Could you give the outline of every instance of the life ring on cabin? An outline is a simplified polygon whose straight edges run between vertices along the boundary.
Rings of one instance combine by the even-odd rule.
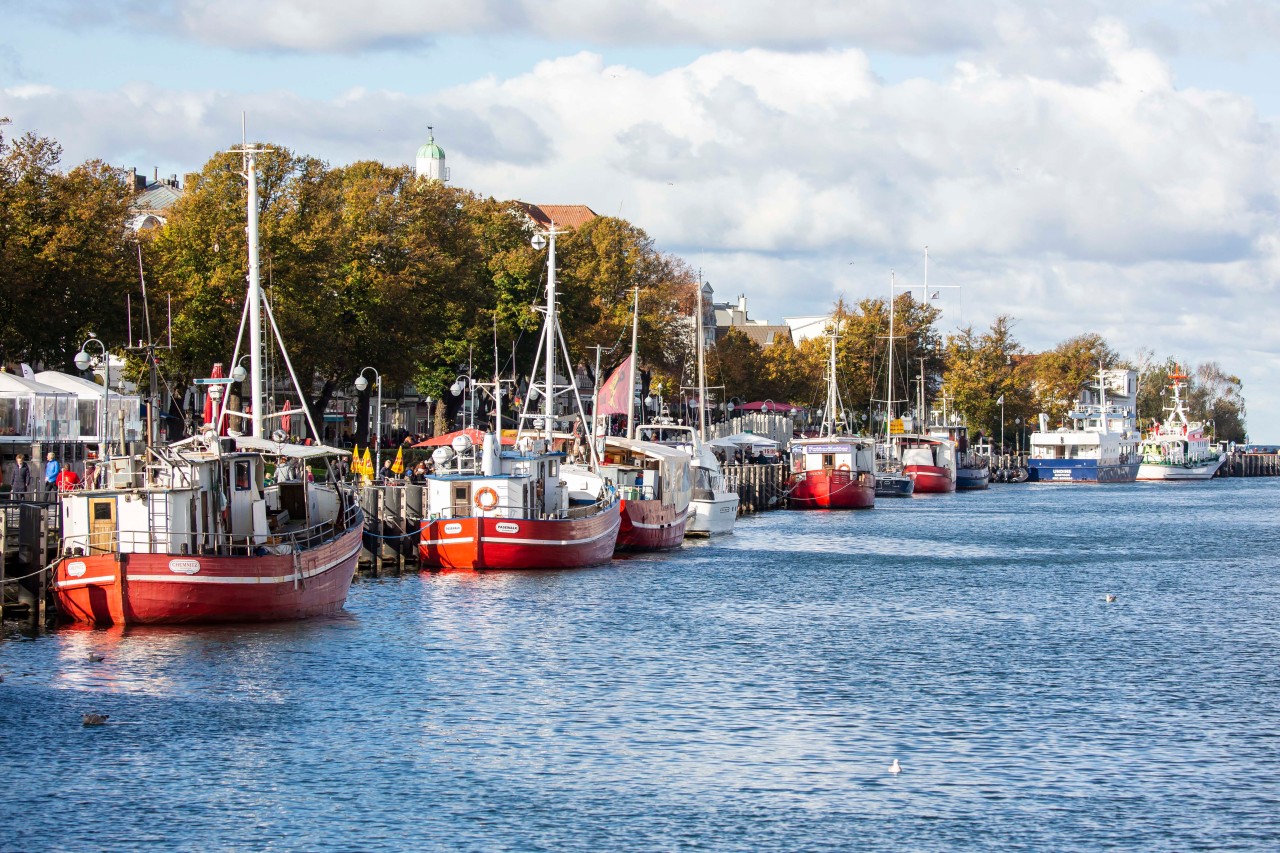
[[[836,471],[846,472],[846,473],[850,471],[850,467],[847,463],[842,463],[836,467]]]
[[[475,494],[474,501],[475,505],[480,509],[486,511],[492,510],[498,505],[499,499],[495,490],[491,488],[486,487],[481,489]]]

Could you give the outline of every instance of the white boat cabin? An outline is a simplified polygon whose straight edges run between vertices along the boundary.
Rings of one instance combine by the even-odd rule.
[[[308,461],[344,453],[332,447],[285,445],[244,437],[208,442],[202,436],[152,451],[146,465],[139,456],[112,459],[101,486],[62,494],[63,553],[132,553],[209,554],[288,553],[310,541],[332,536],[346,525],[333,526],[350,511],[331,482],[314,483],[305,471]]]
[[[498,450],[497,437],[486,433],[482,447],[476,449],[469,440],[455,440],[455,447],[439,447],[433,454],[435,472],[427,477],[425,493],[427,519],[478,517],[525,519],[551,519],[572,517],[578,508],[595,505],[600,498],[603,482],[598,478],[575,485],[566,482],[565,453],[548,449],[545,441],[525,438],[515,449]]]
[[[835,436],[826,438],[794,441],[791,448],[792,473],[832,471],[846,471],[852,474],[875,471],[875,459],[874,442],[867,438],[848,436]]]
[[[907,435],[893,436],[892,451],[902,466],[925,466],[947,469],[954,476],[957,469],[957,445],[951,439],[939,436]]]

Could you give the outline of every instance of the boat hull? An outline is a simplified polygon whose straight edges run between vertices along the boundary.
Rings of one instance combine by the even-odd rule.
[[[688,509],[681,510],[657,500],[639,500],[623,499],[620,515],[620,525],[614,552],[637,552],[670,550],[681,546],[685,535]]]
[[[948,468],[929,465],[906,465],[903,472],[912,479],[915,485],[914,492],[918,494],[949,493],[956,491],[956,481]]]
[[[495,517],[478,517],[426,520],[421,525],[419,555],[424,567],[448,570],[500,570],[582,568],[607,563],[613,555],[621,522],[620,502],[616,501],[603,510],[585,518],[555,519],[510,519]]]
[[[1040,459],[1032,458],[1027,460],[1028,481],[1066,483],[1074,482],[1093,483],[1123,483],[1132,482],[1136,479],[1139,463],[1114,463],[1100,464],[1097,460],[1085,459]]]
[[[876,478],[875,496],[879,498],[898,497],[910,497],[914,490],[915,485],[913,480],[905,475],[891,474],[878,474]]]
[[[292,620],[335,613],[344,606],[361,546],[361,525],[355,526],[334,540],[296,554],[273,555],[253,556],[216,556],[157,553],[112,553],[68,558],[57,564],[53,587],[60,611],[74,621],[85,624],[144,625]]]
[[[1136,479],[1140,481],[1198,481],[1212,479],[1225,460],[1225,456],[1220,456],[1217,460],[1190,465],[1180,465],[1152,463],[1145,462],[1139,465]]]
[[[957,469],[955,487],[956,491],[967,491],[988,489],[990,479],[989,466],[983,465],[978,467],[961,467]]]
[[[686,536],[710,537],[732,533],[735,526],[739,501],[737,494],[730,492],[714,492],[712,497],[704,499],[694,497],[690,504],[685,530]]]
[[[795,475],[792,482],[789,496],[791,509],[865,509],[874,507],[876,488],[874,473],[869,472],[851,472],[839,470],[805,471]]]

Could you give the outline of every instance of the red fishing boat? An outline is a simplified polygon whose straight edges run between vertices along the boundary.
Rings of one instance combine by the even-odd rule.
[[[466,433],[455,437],[451,446],[434,450],[435,472],[427,478],[418,554],[426,567],[455,570],[574,568],[600,565],[612,558],[621,524],[620,499],[615,486],[591,471],[568,473],[565,453],[555,449],[557,425],[572,420],[572,416],[556,410],[556,400],[566,398],[578,401],[578,422],[586,422],[571,366],[565,361],[568,384],[556,382],[557,343],[560,339],[556,301],[555,229],[549,231],[547,305],[542,344],[532,372],[536,378],[540,361],[545,369],[543,382],[532,381],[514,448],[504,451],[495,432],[486,433],[478,447]],[[494,402],[494,428],[501,424],[502,383],[497,374],[498,354],[495,338],[495,378],[492,384],[477,383],[477,387],[489,390]],[[543,401],[542,413],[531,412],[528,407],[535,397]],[[533,238],[536,249],[548,244],[540,233]]]
[[[652,442],[615,437],[604,437],[604,456],[594,472],[579,466],[565,466],[564,475],[569,484],[580,489],[590,488],[591,477],[605,477],[617,487],[621,500],[621,521],[616,550],[636,552],[670,550],[683,544],[692,493],[692,481],[689,456],[681,450]]]
[[[914,482],[914,494],[955,492],[956,486],[956,443],[946,437],[912,434],[902,434],[893,437],[894,454],[901,463],[903,472]]]
[[[818,437],[793,440],[791,444],[791,476],[789,486],[790,507],[797,509],[860,509],[873,507],[876,494],[876,469],[874,443],[871,439],[850,434],[844,422],[844,412],[836,384],[836,343],[838,328],[830,332],[830,358],[828,368],[828,396]]]
[[[271,310],[259,287],[257,248],[257,202],[254,151],[247,148],[249,263],[248,299],[245,312],[249,329],[252,387],[250,412],[232,414],[222,407],[205,433],[167,446],[150,446],[145,456],[109,458],[107,443],[102,447],[103,482],[61,494],[63,534],[53,587],[61,614],[80,623],[117,625],[286,620],[332,613],[343,608],[361,546],[363,515],[349,487],[339,481],[330,462],[347,451],[329,447],[286,444],[281,430],[270,440],[261,437],[269,412],[264,404],[260,317]],[[229,413],[250,423],[250,435],[224,437],[217,434]],[[219,390],[241,377],[211,380],[210,388]],[[319,434],[306,409],[313,435]],[[239,345],[231,363],[239,364]]]

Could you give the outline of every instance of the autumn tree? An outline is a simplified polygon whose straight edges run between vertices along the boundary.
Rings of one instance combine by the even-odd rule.
[[[1007,426],[1034,416],[1031,386],[1022,367],[1024,350],[1012,333],[1014,320],[1006,314],[995,319],[987,331],[979,334],[970,326],[948,336],[945,351],[944,393],[949,397],[950,404],[975,432],[997,435],[1003,423]]]
[[[1039,354],[1027,362],[1026,380],[1031,390],[1033,407],[1036,413],[1047,413],[1052,423],[1062,422],[1085,385],[1096,380],[1100,369],[1115,367],[1119,362],[1119,356],[1099,334],[1088,333],[1067,339],[1053,349]]]
[[[59,169],[61,148],[55,141],[29,133],[11,141],[0,135],[0,272],[4,283],[0,290],[0,362],[48,363],[68,369],[84,338],[93,330],[110,349],[125,342],[125,293],[138,285],[136,250],[128,224],[128,195],[122,173],[99,161],[90,161],[65,173]]]

